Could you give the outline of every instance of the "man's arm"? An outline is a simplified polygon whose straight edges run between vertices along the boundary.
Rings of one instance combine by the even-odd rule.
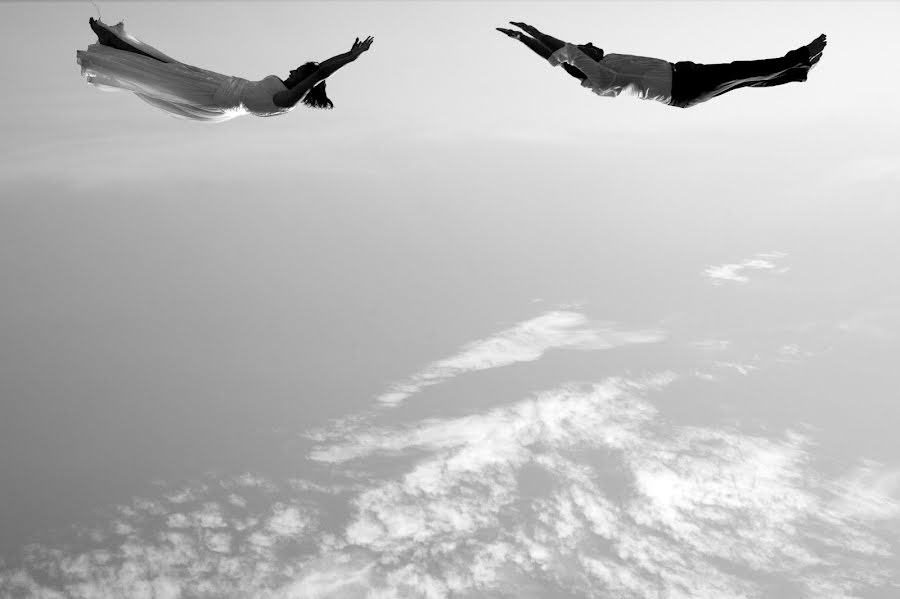
[[[559,66],[561,66],[565,69],[567,73],[580,80],[584,80],[586,77],[585,73],[584,73],[575,67],[567,63],[563,63]]]
[[[583,52],[591,58],[596,61],[602,60],[604,53],[602,49],[595,47],[592,43],[588,42],[587,44],[578,44],[577,47]],[[568,63],[564,63],[560,65],[572,76],[580,80],[584,80],[586,77],[585,73]]]
[[[612,83],[616,78],[616,72],[588,55],[577,46],[567,43],[564,47],[556,51],[548,60],[552,66],[570,66],[584,74],[591,82],[600,87],[604,87]]]

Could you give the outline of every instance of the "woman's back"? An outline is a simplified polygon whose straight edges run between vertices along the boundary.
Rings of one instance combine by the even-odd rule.
[[[241,92],[241,103],[246,110],[257,116],[276,116],[290,111],[294,107],[279,107],[274,103],[273,97],[276,93],[288,90],[281,79],[274,75],[270,75],[258,81],[247,81]]]

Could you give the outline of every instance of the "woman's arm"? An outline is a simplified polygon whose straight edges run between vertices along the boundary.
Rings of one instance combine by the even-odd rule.
[[[273,102],[279,107],[292,107],[298,102],[316,85],[347,64],[354,61],[364,52],[368,50],[374,40],[370,35],[362,42],[356,39],[350,51],[338,55],[323,61],[315,72],[293,87],[288,90],[276,93],[273,97]]]

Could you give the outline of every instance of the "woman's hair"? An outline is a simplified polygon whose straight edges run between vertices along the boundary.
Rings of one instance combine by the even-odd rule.
[[[306,105],[312,108],[327,109],[333,109],[333,102],[326,96],[326,85],[324,80],[312,88],[301,101]]]
[[[312,108],[327,109],[333,108],[333,104],[326,94],[326,86],[324,80],[312,88],[305,96],[301,102]],[[317,70],[319,66],[317,62],[308,62],[297,68],[294,78],[294,85],[298,84]]]

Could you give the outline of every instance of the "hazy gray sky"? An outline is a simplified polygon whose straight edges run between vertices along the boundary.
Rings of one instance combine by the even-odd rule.
[[[346,51],[357,36],[375,35],[372,50],[328,80],[335,109],[208,125],[176,120],[125,93],[101,93],[81,80],[74,53],[92,42],[86,2],[0,4],[0,65],[5,76],[0,153],[0,594],[62,596],[427,597],[891,597],[900,585],[900,446],[894,373],[900,332],[899,236],[900,86],[896,77],[898,3],[207,2],[98,2],[106,23],[124,19],[129,32],[188,64],[254,79]],[[701,62],[774,57],[827,32],[829,47],[807,83],[735,92],[687,111],[635,100],[599,98],[492,28],[521,19],[561,38],[619,52]]]

